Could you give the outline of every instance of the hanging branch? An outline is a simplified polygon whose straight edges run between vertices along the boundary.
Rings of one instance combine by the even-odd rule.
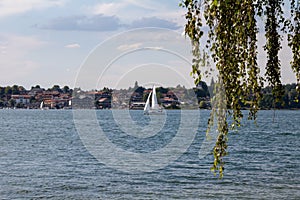
[[[250,118],[255,120],[258,107],[258,102],[260,98],[261,86],[259,80],[259,69],[257,65],[257,48],[256,44],[257,40],[256,35],[258,31],[256,25],[254,4],[251,0],[237,1],[207,1],[205,12],[206,22],[210,28],[209,36],[212,42],[212,47],[213,57],[217,67],[221,81],[224,87],[227,112],[223,118],[227,119],[232,117],[234,121],[230,124],[218,121],[219,133],[214,150],[215,161],[212,169],[216,171],[218,170],[221,178],[223,174],[223,164],[224,166],[223,156],[227,155],[227,145],[228,125],[232,128],[239,127],[243,115],[241,111],[241,105],[248,105],[250,108]]]
[[[200,58],[200,40],[203,35],[201,17],[200,12],[202,12],[206,23],[209,28],[207,46],[209,48],[213,60],[219,73],[217,88],[215,88],[215,96],[212,100],[214,107],[211,113],[208,125],[207,134],[216,120],[219,134],[213,150],[214,160],[212,170],[215,174],[218,170],[221,178],[223,176],[224,166],[224,162],[223,158],[227,153],[227,143],[229,130],[240,126],[240,122],[243,117],[241,110],[243,105],[250,108],[248,119],[256,119],[258,109],[258,105],[261,98],[261,91],[263,78],[259,76],[260,71],[257,62],[257,36],[258,32],[256,16],[266,16],[265,30],[266,42],[264,48],[267,53],[266,78],[271,86],[275,102],[280,102],[283,92],[281,81],[280,61],[278,55],[281,48],[281,38],[279,31],[287,26],[286,21],[283,15],[282,7],[284,4],[284,0],[242,0],[238,1],[234,0],[205,0],[201,1],[193,0],[183,0],[180,5],[187,9],[186,17],[187,21],[185,28],[185,33],[191,40],[192,44],[193,64],[191,73],[195,80],[196,85],[201,79],[201,72],[199,68]],[[299,1],[292,0],[291,7],[294,25],[290,26],[289,43],[292,49],[293,55],[292,68],[296,74],[299,92],[300,76],[300,26]],[[216,93],[222,91],[222,98]],[[233,119],[230,124],[227,119]]]
[[[281,6],[284,0],[265,0],[265,12],[267,19],[265,26],[265,30],[266,34],[265,34],[267,42],[264,48],[267,52],[267,59],[266,71],[265,75],[272,88],[272,92],[275,99],[275,103],[281,102],[283,94],[283,89],[281,81],[280,61],[278,55],[281,48],[281,37],[279,33],[280,24],[284,23],[283,12]]]
[[[297,90],[299,95],[300,93],[300,1],[295,2],[295,0],[292,0],[291,3],[291,21],[289,29],[289,33],[290,32],[288,36],[289,45],[291,48],[293,55],[293,59],[291,62],[291,67],[296,75],[297,83]]]
[[[187,12],[185,16],[187,22],[185,26],[185,35],[186,35],[190,38],[192,45],[192,52],[193,56],[192,65],[192,70],[191,75],[194,79],[194,81],[195,85],[199,84],[201,80],[202,76],[201,75],[200,64],[201,60],[200,45],[200,40],[203,35],[203,31],[201,30],[202,26],[201,15],[200,10],[201,4],[201,0],[199,1],[189,0],[185,0],[178,4],[182,7],[183,7],[187,8]]]

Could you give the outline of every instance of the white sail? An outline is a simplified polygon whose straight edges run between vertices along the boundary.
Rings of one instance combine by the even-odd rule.
[[[40,105],[40,109],[43,109],[43,106],[44,102],[42,101]]]
[[[154,109],[154,110],[159,108],[157,100],[156,91],[155,85],[154,87],[153,85],[152,96],[152,104],[151,108]]]
[[[150,97],[152,92],[150,92],[147,99],[144,109],[144,111],[149,111],[150,109]]]
[[[160,106],[158,104],[156,93],[155,86],[153,86],[152,92],[151,91],[147,99],[144,109],[144,114],[147,115],[163,114],[162,110]],[[152,100],[152,101],[150,106],[150,97],[152,93]]]

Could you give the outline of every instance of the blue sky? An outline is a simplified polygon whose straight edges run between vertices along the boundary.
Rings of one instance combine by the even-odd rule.
[[[110,87],[126,88],[133,85],[136,79],[142,85],[155,83],[165,86],[174,86],[180,84],[192,87],[193,81],[189,76],[190,66],[183,58],[191,60],[189,42],[181,35],[185,21],[184,16],[184,9],[178,7],[179,0],[119,0],[115,1],[97,0],[80,1],[76,0],[0,0],[0,68],[1,74],[0,85],[5,86],[14,84],[23,85],[27,88],[33,85],[39,84],[44,87],[50,87],[55,84],[74,86],[82,86],[88,88],[109,86]],[[283,79],[285,83],[295,82],[295,78],[290,69],[288,64],[291,57],[290,52],[285,43],[281,55],[283,59],[282,65],[287,67],[283,70]],[[110,61],[105,61],[104,56],[113,60],[120,54],[138,48],[145,50],[138,52],[134,51],[110,65],[109,70],[104,71]],[[90,62],[91,55],[95,55],[94,63],[97,68],[97,73],[91,69],[88,74],[80,72],[86,70],[86,64]],[[155,30],[140,31],[145,27],[155,27],[162,28],[159,33]],[[260,54],[259,61],[262,66],[265,61],[265,54]],[[90,83],[85,85],[94,74],[95,76]],[[184,58],[174,57],[175,53],[179,54]],[[162,49],[169,50],[167,54],[162,53]],[[260,47],[265,42],[260,39]],[[152,48],[150,54],[147,45]],[[161,38],[154,38],[154,33]],[[92,52],[101,52],[96,54]]]

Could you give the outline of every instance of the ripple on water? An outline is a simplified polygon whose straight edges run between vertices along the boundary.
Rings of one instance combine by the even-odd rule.
[[[198,154],[205,132],[205,126],[209,115],[208,111],[201,112],[201,123],[195,140],[190,148],[181,157],[164,168],[150,173],[126,173],[109,168],[99,162],[87,151],[75,129],[71,111],[7,110],[0,110],[0,199],[126,199],[256,199],[260,198],[271,199],[300,199],[300,144],[300,124],[294,122],[300,119],[300,111],[277,111],[277,117],[273,123],[273,111],[260,111],[257,127],[248,121],[238,133],[229,135],[229,154],[226,158],[225,175],[224,179],[220,180],[209,171],[213,159],[210,154],[199,160]],[[173,111],[172,116],[159,134],[141,143],[141,139],[136,139],[125,134],[116,126],[111,126],[114,122],[109,111],[97,111],[99,121],[107,131],[107,136],[117,145],[125,149],[139,153],[146,153],[161,148],[173,139],[174,132],[179,122],[177,118],[180,114]],[[139,126],[147,125],[148,121],[141,121],[140,112],[131,112],[130,115],[135,123]]]

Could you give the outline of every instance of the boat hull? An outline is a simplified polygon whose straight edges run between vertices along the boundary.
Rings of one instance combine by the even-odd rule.
[[[144,115],[160,115],[164,114],[163,110],[161,109],[157,109],[159,110],[150,110],[144,111]]]

